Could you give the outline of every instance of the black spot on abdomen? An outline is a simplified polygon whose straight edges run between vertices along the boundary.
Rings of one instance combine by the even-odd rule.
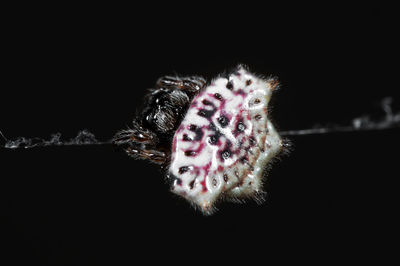
[[[196,152],[192,150],[188,150],[184,152],[185,156],[195,156],[196,154]]]
[[[195,128],[197,129],[193,132],[195,132],[195,136],[194,140],[197,141],[201,140],[203,136],[204,135],[203,130],[202,128]]]
[[[221,101],[222,99],[223,101],[223,98],[221,94],[217,93],[215,93],[214,96],[215,98]]]
[[[198,113],[198,115],[209,119],[216,111],[216,109],[211,110],[201,109],[200,109]]]
[[[212,135],[211,137],[210,135],[209,142],[210,144],[215,145],[218,143],[219,137],[218,135]]]
[[[222,159],[225,160],[229,158],[230,156],[231,158],[232,152],[228,149],[223,150],[220,154]]]
[[[190,167],[189,169],[189,166],[182,166],[184,167],[180,167],[178,172],[180,173],[178,174],[182,174],[188,171],[189,171]]]
[[[181,179],[176,176],[172,174],[169,174],[168,178],[168,182],[170,187],[173,187],[175,183],[180,186],[182,185],[182,179]]]
[[[213,105],[211,102],[205,99],[201,102],[205,105]]]
[[[239,122],[237,125],[237,131],[242,132],[246,129],[245,124],[244,126],[243,122]]]
[[[229,120],[226,116],[222,115],[217,119],[222,128],[226,127],[229,123]]]
[[[230,81],[229,81],[226,86],[227,89],[232,90],[233,88],[233,83]]]
[[[186,141],[191,141],[193,140],[189,137],[187,136],[189,135],[185,134],[183,136],[183,140]]]

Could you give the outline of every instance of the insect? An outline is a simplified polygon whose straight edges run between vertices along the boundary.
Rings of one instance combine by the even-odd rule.
[[[120,146],[133,158],[147,160],[160,166],[171,187],[171,191],[187,199],[194,207],[198,207],[205,214],[211,214],[216,210],[215,203],[221,199],[236,201],[248,198],[253,198],[260,202],[263,198],[262,181],[265,167],[286,145],[275,129],[268,115],[268,104],[271,96],[278,86],[276,78],[267,78],[253,74],[244,65],[240,65],[232,71],[221,75],[207,84],[204,78],[198,76],[182,77],[164,76],[157,81],[156,88],[149,91],[144,101],[147,105],[138,113],[131,128],[120,131],[114,136],[113,143]]]

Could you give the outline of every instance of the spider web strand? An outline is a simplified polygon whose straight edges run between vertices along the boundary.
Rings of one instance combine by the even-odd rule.
[[[3,148],[8,149],[19,149],[24,148],[26,149],[38,147],[59,146],[78,146],[101,145],[107,145],[112,143],[112,140],[106,141],[98,141],[92,133],[87,130],[82,130],[78,132],[77,136],[69,140],[63,141],[61,139],[61,133],[52,134],[49,140],[47,140],[40,138],[33,138],[19,137],[13,140],[8,140],[0,130],[0,134],[5,141]]]
[[[351,132],[379,130],[386,130],[400,127],[400,112],[394,113],[392,109],[392,98],[388,97],[383,99],[381,102],[381,109],[385,112],[385,116],[380,120],[374,121],[368,116],[357,117],[353,119],[350,125],[340,125],[318,126],[307,129],[281,131],[278,133],[283,136],[294,136],[309,135],[334,133]],[[92,133],[87,130],[83,130],[78,132],[76,137],[66,141],[61,141],[61,133],[52,134],[49,140],[47,140],[40,138],[33,138],[19,137],[13,140],[7,139],[0,130],[0,134],[5,143],[0,148],[9,149],[28,149],[38,147],[61,146],[79,146],[102,145],[108,145],[112,144],[112,140],[102,141],[98,141],[93,133]]]
[[[370,116],[366,115],[359,117],[353,119],[350,125],[342,126],[344,125],[332,125],[323,127],[319,126],[314,127],[309,129],[293,130],[284,131],[278,132],[283,136],[293,136],[304,135],[325,134],[331,133],[352,132],[363,131],[382,130],[386,130],[400,127],[400,112],[394,113],[392,109],[392,105],[393,99],[388,97],[381,100],[381,109],[385,112],[385,116],[381,120],[373,121]]]

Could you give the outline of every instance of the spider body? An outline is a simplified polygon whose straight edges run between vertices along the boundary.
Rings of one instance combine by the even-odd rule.
[[[171,186],[171,191],[183,197],[206,214],[211,214],[215,209],[215,204],[220,198],[236,201],[247,198],[253,198],[258,201],[263,200],[262,179],[265,166],[281,151],[284,145],[268,116],[268,105],[271,95],[278,85],[274,78],[266,78],[250,73],[246,67],[240,65],[233,71],[219,76],[207,85],[204,79],[196,76],[183,78],[167,76],[158,80],[155,89],[150,90],[145,98],[145,106],[137,115],[132,128],[121,131],[114,136],[114,143],[123,146],[126,152],[135,158],[148,160],[161,166]]]

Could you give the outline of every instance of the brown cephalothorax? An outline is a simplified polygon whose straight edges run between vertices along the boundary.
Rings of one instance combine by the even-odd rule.
[[[145,105],[133,121],[132,126],[128,129],[119,131],[113,138],[113,143],[122,147],[128,154],[136,159],[144,159],[163,166],[169,163],[171,149],[170,145],[175,131],[179,126],[192,100],[204,86],[206,82],[202,77],[194,76],[181,78],[173,76],[166,76],[161,78],[157,81],[155,89],[150,89],[144,99]]]

